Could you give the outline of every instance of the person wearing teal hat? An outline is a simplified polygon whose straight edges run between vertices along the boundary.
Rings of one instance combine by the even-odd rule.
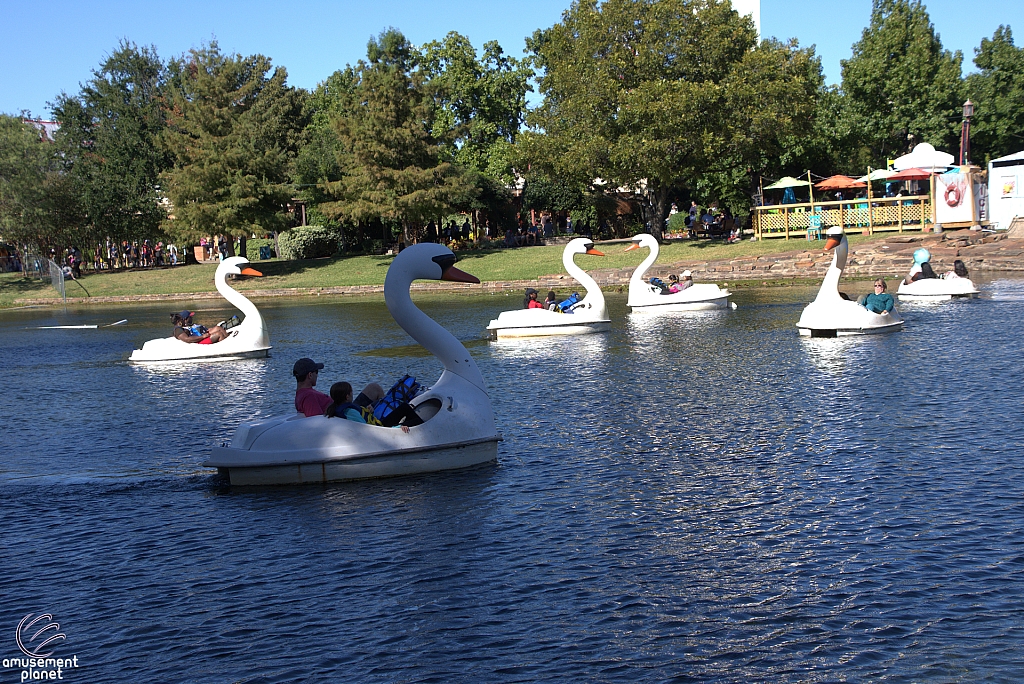
[[[930,254],[928,250],[924,248],[918,248],[913,255],[914,262],[907,277],[905,278],[904,283],[908,285],[920,279],[935,278],[939,277],[935,273],[930,264]]]

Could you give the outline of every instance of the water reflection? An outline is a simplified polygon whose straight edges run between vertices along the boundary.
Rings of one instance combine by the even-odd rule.
[[[556,336],[500,339],[489,342],[492,358],[518,361],[527,360],[548,360],[563,361],[567,364],[571,364],[578,360],[592,361],[602,356],[609,348],[609,338],[607,333],[593,333],[582,335]]]

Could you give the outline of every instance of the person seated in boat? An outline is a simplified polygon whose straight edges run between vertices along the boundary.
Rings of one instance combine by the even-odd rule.
[[[913,256],[914,262],[907,277],[903,282],[908,285],[922,279],[938,278],[930,264],[930,254],[927,249],[921,248],[915,251]]]
[[[548,310],[555,311],[557,310],[557,297],[555,291],[550,290],[547,295],[546,299],[543,303],[543,307]]]
[[[302,413],[307,417],[322,416],[327,408],[331,403],[331,398],[327,395],[314,389],[318,379],[318,371],[324,368],[324,364],[315,362],[308,358],[301,358],[293,365],[293,375],[297,382],[295,398],[295,407],[298,412]]]
[[[408,432],[410,427],[424,423],[408,403],[401,404],[379,421],[374,414],[374,404],[384,396],[384,389],[378,383],[369,383],[354,400],[353,389],[349,382],[337,382],[331,386],[331,403],[324,411],[324,416],[342,418],[365,424],[381,425],[387,427],[400,427],[404,432]]]
[[[943,279],[969,278],[968,271],[963,261],[958,259],[954,261],[954,269],[944,274]]]
[[[213,344],[221,341],[229,335],[223,327],[216,325],[208,328],[193,322],[194,312],[185,310],[171,314],[174,326],[173,337],[186,343]]]
[[[861,303],[868,311],[879,314],[888,314],[893,310],[895,302],[893,297],[886,292],[887,285],[884,279],[879,278],[874,281],[874,290],[872,294],[867,295]]]
[[[669,293],[674,293],[681,292],[693,285],[692,272],[686,269],[681,275],[682,277],[682,281],[676,275],[670,275],[670,280]]]
[[[533,288],[526,288],[526,295],[524,299],[524,308],[529,309],[543,309],[544,305],[538,300],[538,291]]]

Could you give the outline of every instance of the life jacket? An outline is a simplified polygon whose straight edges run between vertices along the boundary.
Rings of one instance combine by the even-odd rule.
[[[656,277],[651,277],[649,283],[659,289],[661,294],[667,294],[669,290],[669,286],[665,284],[662,280]]]
[[[346,418],[345,413],[347,410],[352,409],[358,412],[367,424],[381,426],[381,421],[374,415],[372,406],[360,406],[351,402],[344,404],[338,405],[335,410],[335,417]]]
[[[573,293],[569,298],[563,301],[558,304],[558,309],[564,313],[571,313],[571,308],[579,302],[579,296],[577,293]]]
[[[192,326],[188,326],[187,328],[192,336],[199,336],[207,332],[207,327],[197,324],[193,324]]]
[[[382,398],[373,405],[372,412],[379,422],[403,403],[408,403],[420,393],[423,388],[412,376],[404,375],[396,384],[386,392]]]

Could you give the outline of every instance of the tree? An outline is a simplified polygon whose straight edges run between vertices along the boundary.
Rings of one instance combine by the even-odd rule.
[[[953,148],[957,146],[962,98],[961,64],[963,55],[944,50],[921,0],[874,0],[870,25],[864,30],[860,41],[854,44],[852,58],[842,61],[842,88],[857,119],[857,126],[874,160],[881,160],[906,152],[914,143],[929,142],[937,147]]]
[[[161,175],[174,214],[164,224],[170,233],[194,241],[203,235],[224,234],[245,238],[249,233],[276,231],[288,225],[286,207],[293,194],[290,173],[304,123],[302,115],[303,92],[287,85],[287,71],[282,67],[272,68],[270,59],[261,55],[223,55],[215,42],[170,62],[170,86],[166,113],[168,126],[161,140],[175,164]]]
[[[972,128],[972,145],[977,160],[986,160],[1014,153],[1024,148],[1024,108],[1020,107],[1024,99],[1024,48],[1018,48],[1014,44],[1010,26],[999,26],[991,39],[982,39],[980,47],[975,49],[974,63],[980,71],[967,77],[966,84],[969,95],[976,105]]]
[[[340,180],[323,185],[333,201],[321,205],[324,213],[333,218],[354,222],[391,221],[401,225],[406,243],[410,242],[412,228],[469,203],[477,193],[473,183],[459,167],[441,158],[442,142],[432,133],[433,103],[425,86],[426,76],[418,65],[416,52],[400,32],[390,29],[369,41],[367,52],[368,62],[360,62],[356,69],[358,81],[355,87],[356,106],[348,115],[335,118],[334,123],[340,142],[339,160],[343,174]]]
[[[780,148],[779,140],[809,125],[821,71],[810,52],[769,41],[759,46],[752,20],[733,11],[730,3],[713,0],[605,0],[577,0],[553,28],[536,32],[527,43],[542,74],[538,82],[545,101],[527,117],[535,130],[523,135],[523,161],[541,166],[546,172],[597,189],[594,180],[602,178],[608,187],[628,186],[639,192],[650,231],[660,238],[671,193],[686,188],[707,198],[722,199],[736,209],[746,209],[752,163]]]
[[[81,203],[91,229],[91,235],[80,235],[79,240],[92,239],[136,240],[155,236],[165,213],[160,205],[158,175],[169,163],[156,141],[165,126],[161,106],[164,68],[153,48],[140,48],[126,40],[102,65],[77,96],[60,95],[53,111],[61,126],[57,138],[70,179],[80,190]]]

